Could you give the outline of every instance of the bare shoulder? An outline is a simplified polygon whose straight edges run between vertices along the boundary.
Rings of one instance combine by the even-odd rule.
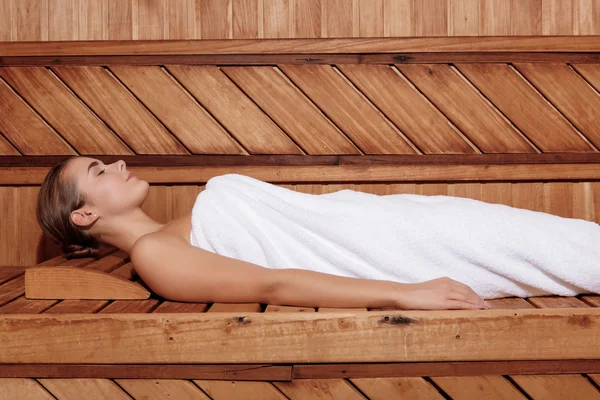
[[[137,240],[131,250],[130,256],[133,258],[141,259],[149,256],[154,257],[160,256],[181,246],[190,246],[184,239],[177,235],[163,232],[152,232],[154,233],[146,234]]]

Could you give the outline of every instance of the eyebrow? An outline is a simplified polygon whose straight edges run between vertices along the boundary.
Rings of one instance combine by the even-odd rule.
[[[95,166],[99,165],[98,161],[94,161],[90,163],[87,169],[87,175],[89,175],[90,170]]]

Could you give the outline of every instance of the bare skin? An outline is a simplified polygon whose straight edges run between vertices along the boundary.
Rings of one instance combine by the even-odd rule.
[[[78,191],[86,196],[87,203],[70,214],[73,223],[87,230],[103,242],[129,253],[134,267],[143,280],[157,293],[171,300],[198,302],[255,302],[316,307],[364,307],[377,308],[390,307],[412,309],[477,309],[490,307],[470,287],[446,277],[413,284],[376,280],[349,278],[300,269],[270,269],[240,260],[223,256],[192,246],[190,242],[191,224],[191,211],[163,225],[149,217],[140,207],[148,195],[149,183],[131,175],[123,160],[106,165],[96,158],[78,157],[69,162],[64,172],[66,179],[77,184]]]

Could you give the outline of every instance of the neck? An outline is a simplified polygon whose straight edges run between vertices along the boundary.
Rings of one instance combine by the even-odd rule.
[[[96,223],[101,239],[103,242],[116,247],[130,254],[133,246],[138,239],[147,234],[162,230],[168,224],[162,224],[154,220],[144,213],[141,209],[138,208],[128,214],[124,215],[120,215],[108,218],[100,218]]]

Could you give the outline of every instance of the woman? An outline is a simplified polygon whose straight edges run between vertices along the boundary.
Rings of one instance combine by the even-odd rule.
[[[95,159],[84,157],[71,157],[52,168],[41,186],[37,207],[37,218],[44,232],[63,247],[63,251],[71,256],[90,256],[104,242],[127,252],[137,273],[152,290],[166,299],[193,302],[253,302],[314,307],[351,307],[423,309],[477,309],[490,307],[481,295],[468,286],[448,277],[447,271],[466,279],[471,275],[469,268],[480,274],[475,284],[484,289],[500,281],[516,292],[489,291],[493,296],[523,294],[569,294],[592,291],[571,283],[567,274],[547,278],[548,288],[536,288],[502,274],[502,268],[495,270],[472,256],[478,249],[470,248],[461,264],[439,265],[432,268],[418,268],[417,263],[426,261],[423,253],[449,252],[442,244],[425,247],[422,243],[437,239],[432,235],[415,239],[411,236],[401,243],[395,242],[381,248],[360,249],[341,239],[362,240],[382,232],[350,232],[363,216],[351,211],[358,205],[375,216],[387,217],[410,209],[410,214],[397,214],[404,226],[415,229],[425,220],[428,224],[439,218],[455,218],[458,225],[469,222],[469,215],[458,215],[456,206],[479,209],[494,221],[487,207],[498,206],[474,200],[440,196],[398,195],[380,196],[348,190],[322,195],[303,194],[240,175],[230,174],[211,178],[190,212],[165,224],[153,220],[140,209],[150,185],[131,174],[123,161],[106,165]],[[330,226],[329,234],[305,230],[299,238],[306,244],[301,257],[294,257],[288,249],[298,249],[299,242],[290,239],[285,247],[286,221],[301,222],[294,228],[301,231],[311,218],[314,227]],[[503,206],[520,213],[519,218],[553,218],[579,224],[576,228],[600,244],[598,224]],[[412,257],[410,265],[387,265],[388,273],[364,260],[387,260],[396,246],[405,245],[393,257]],[[318,249],[326,243],[333,252],[319,258],[311,252],[310,242]],[[548,274],[541,268],[534,268],[536,259],[527,264],[528,273]],[[323,210],[307,214],[307,204],[323,205]],[[400,231],[390,231],[380,240],[395,240]],[[598,256],[595,247],[587,244],[585,256]],[[327,263],[331,259],[341,260],[345,258],[347,265]],[[258,234],[272,236],[259,243]],[[273,220],[260,220],[261,215],[272,215]],[[447,240],[457,230],[445,232]],[[446,212],[453,203],[456,211]],[[399,275],[402,279],[382,279]],[[457,228],[480,229],[464,225]],[[327,219],[336,224],[322,224]]]

